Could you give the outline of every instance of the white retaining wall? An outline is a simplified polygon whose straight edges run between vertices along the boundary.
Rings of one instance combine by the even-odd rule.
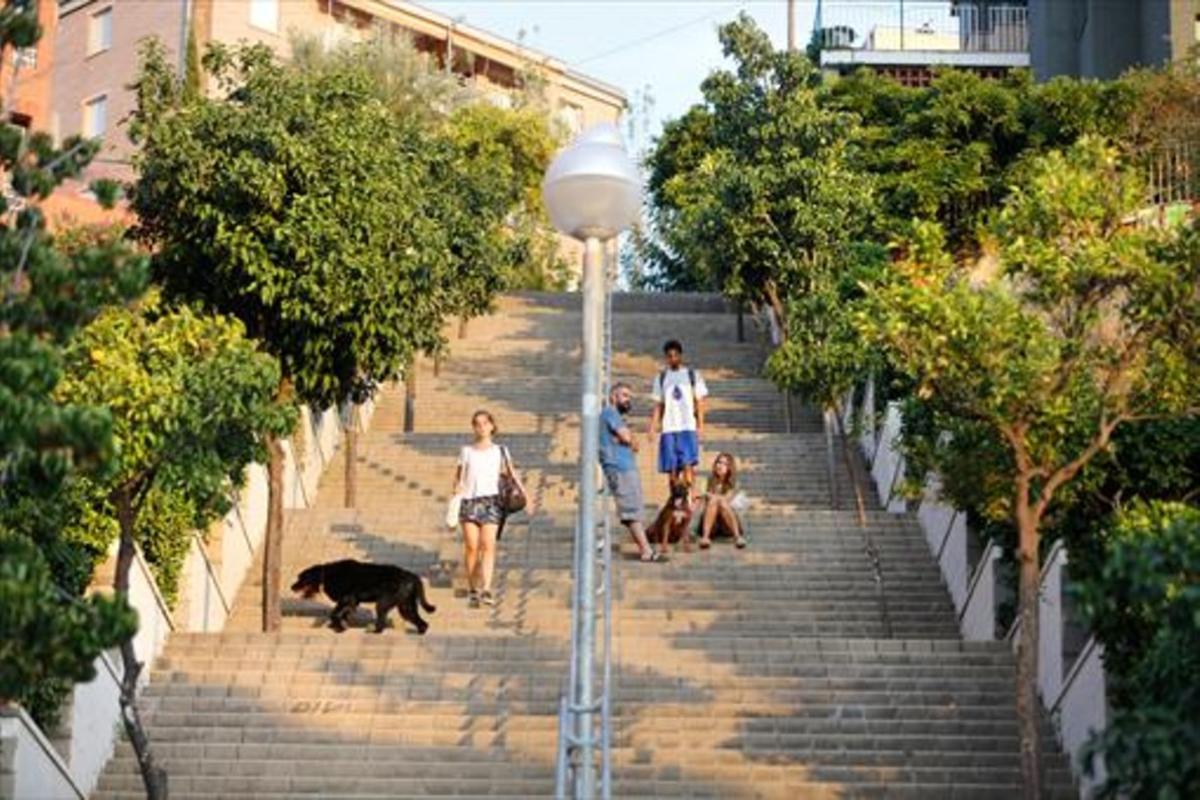
[[[0,712],[0,798],[35,798],[39,800],[82,800],[87,797],[76,785],[60,755],[24,711],[18,707],[1,707]]]
[[[131,571],[129,599],[139,616],[139,629],[133,640],[136,655],[146,666],[140,681],[144,684],[152,661],[161,653],[172,630],[220,632],[228,617],[231,605],[250,568],[265,534],[268,502],[266,467],[256,464],[248,468],[244,485],[234,494],[235,507],[209,530],[207,541],[197,532],[181,572],[180,593],[174,612],[166,605],[140,552]],[[97,676],[90,682],[77,684],[62,714],[62,731],[58,739],[65,754],[55,749],[22,709],[0,709],[0,798],[15,800],[53,800],[85,797],[93,790],[120,737],[119,691],[122,669],[118,652],[102,654],[96,661]],[[342,431],[338,410],[329,409],[317,415],[302,407],[298,433],[285,443],[284,504],[286,509],[306,508],[314,501],[321,475],[334,461]],[[369,402],[359,407],[359,430],[366,430],[372,418],[375,404]],[[98,574],[111,576],[116,551],[115,544],[108,563]]]
[[[1095,780],[1084,776],[1078,754],[1093,732],[1103,730],[1107,716],[1106,693],[1101,647],[1092,638],[1072,664],[1063,664],[1063,645],[1065,620],[1062,600],[1063,571],[1069,557],[1061,542],[1053,548],[1042,570],[1041,586],[1038,687],[1045,707],[1049,709],[1062,749],[1071,756],[1071,767],[1079,782],[1081,798],[1090,798],[1104,777],[1101,763]],[[996,603],[999,584],[997,568],[1002,555],[1001,548],[989,542],[976,565],[969,564],[967,515],[942,501],[940,477],[935,474],[927,475],[916,516],[954,604],[965,640],[993,640],[997,638]],[[847,415],[858,420],[858,444],[871,469],[881,503],[892,513],[905,513],[907,504],[896,496],[904,477],[904,461],[898,447],[903,427],[899,404],[889,403],[880,427],[876,430],[874,385],[869,381],[864,389],[862,407]],[[1008,633],[1015,645],[1015,626]]]

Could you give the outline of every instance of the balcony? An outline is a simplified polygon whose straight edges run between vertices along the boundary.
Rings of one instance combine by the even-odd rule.
[[[909,2],[898,0],[873,2],[840,1],[817,3],[813,43],[820,51],[820,62],[823,67],[841,69],[859,65],[923,68],[944,65],[989,70],[1005,70],[1029,65],[1029,41],[1028,10],[1025,5],[978,2]]]

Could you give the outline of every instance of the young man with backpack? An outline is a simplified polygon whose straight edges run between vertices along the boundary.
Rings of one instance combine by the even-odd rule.
[[[670,474],[672,485],[682,479],[689,488],[689,497],[694,500],[694,470],[699,461],[700,441],[704,426],[704,400],[708,394],[706,385],[697,370],[683,365],[683,346],[678,340],[669,340],[663,347],[666,366],[655,379],[652,390],[655,406],[650,425],[650,439],[660,430],[658,461],[659,472]]]

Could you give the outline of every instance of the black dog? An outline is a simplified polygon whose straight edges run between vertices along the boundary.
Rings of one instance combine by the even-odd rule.
[[[375,631],[381,633],[386,626],[388,612],[395,607],[402,617],[416,626],[418,633],[424,634],[429,626],[419,615],[417,604],[431,614],[437,609],[426,600],[423,580],[417,575],[399,567],[389,565],[364,563],[353,560],[343,560],[310,567],[301,572],[291,590],[309,599],[322,591],[336,604],[330,615],[331,626],[338,632],[345,630],[347,618],[361,602],[376,602]]]

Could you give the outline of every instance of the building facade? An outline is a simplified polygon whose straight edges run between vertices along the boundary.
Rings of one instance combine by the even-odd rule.
[[[1031,59],[1036,78],[1043,80],[1058,75],[1105,79],[1115,78],[1129,68],[1139,66],[1157,66],[1183,58],[1200,39],[1200,0],[1028,0],[1031,32]]]
[[[540,75],[550,111],[573,133],[600,121],[618,122],[627,102],[624,93],[618,88],[576,72],[557,59],[402,0],[57,0],[40,0],[56,14],[42,49],[53,53],[54,64],[50,74],[43,128],[61,139],[76,133],[103,139],[104,146],[88,177],[130,178],[133,146],[127,135],[127,122],[137,100],[129,86],[137,72],[139,41],[155,36],[165,45],[169,59],[178,64],[190,33],[201,51],[207,42],[262,42],[287,57],[294,36],[316,37],[327,45],[362,38],[381,28],[407,38],[416,48],[497,103],[507,103],[525,71]]]
[[[38,6],[38,21],[43,33],[41,40],[32,47],[20,49],[8,48],[3,54],[3,59],[0,63],[0,82],[11,121],[28,130],[47,130],[50,116],[51,82],[54,69],[54,44],[57,13],[53,2],[44,2]]]

